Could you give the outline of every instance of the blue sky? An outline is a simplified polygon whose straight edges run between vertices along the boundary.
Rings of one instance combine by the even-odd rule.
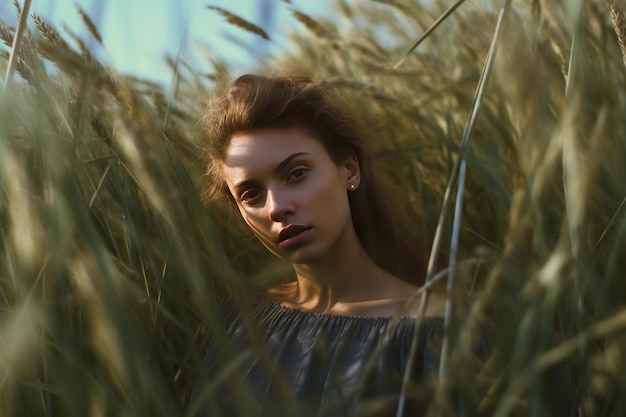
[[[290,5],[278,0],[54,0],[32,0],[31,13],[39,14],[61,31],[64,25],[83,37],[99,59],[122,72],[169,84],[171,77],[170,69],[164,64],[166,54],[176,57],[181,45],[186,45],[186,55],[196,65],[207,62],[209,57],[225,58],[237,68],[243,71],[254,67],[254,60],[248,52],[228,39],[233,36],[244,41],[259,52],[280,49],[284,43],[279,34],[284,32],[280,26],[284,22],[294,22],[289,13],[288,6],[313,15],[327,15],[331,0],[292,0]],[[260,26],[270,34],[271,43],[234,27],[215,11],[207,9],[207,5],[217,6],[228,10]],[[100,47],[89,34],[76,11],[76,4],[80,5],[95,22],[103,39],[104,47]],[[0,19],[15,26],[17,20],[12,0],[0,0]]]

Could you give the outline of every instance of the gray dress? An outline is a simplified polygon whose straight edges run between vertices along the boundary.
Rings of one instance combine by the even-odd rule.
[[[404,416],[424,416],[433,397],[431,378],[436,374],[439,364],[438,358],[444,329],[443,317],[425,317],[418,334],[418,321],[414,318],[366,317],[313,313],[287,308],[265,297],[260,297],[243,312],[236,312],[231,304],[227,309],[232,323],[229,330],[230,343],[226,346],[210,345],[201,379],[193,395],[205,405],[195,407],[200,411],[199,415],[224,416],[256,415],[261,416],[311,416],[328,417],[359,416],[395,416],[404,376],[408,371],[409,383],[405,391]],[[416,348],[412,364],[409,360],[414,343]],[[486,345],[478,349],[486,352]],[[451,399],[451,403],[458,403],[458,399]]]

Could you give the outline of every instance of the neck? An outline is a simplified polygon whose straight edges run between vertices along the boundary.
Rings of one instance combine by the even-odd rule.
[[[365,301],[369,301],[391,296],[389,292],[389,279],[397,279],[380,268],[370,257],[354,233],[353,239],[348,239],[348,244],[341,245],[341,250],[329,251],[329,255],[315,263],[294,265],[297,278],[291,297],[291,303],[301,309],[309,311],[325,312],[332,311],[344,304]]]
[[[294,265],[297,277],[298,291],[297,302],[307,305],[315,309],[329,307],[337,303],[358,297],[359,288],[363,286],[363,279],[374,270],[379,269],[360,245],[349,253],[342,254],[340,259],[329,259],[313,264],[304,264]]]
[[[396,314],[404,304],[403,300],[413,294],[417,287],[392,275],[378,266],[368,254],[352,228],[337,241],[335,247],[328,251],[325,257],[312,263],[294,265],[297,280],[290,284],[280,286],[270,290],[270,296],[285,306],[311,312],[347,314],[370,316],[386,316]]]

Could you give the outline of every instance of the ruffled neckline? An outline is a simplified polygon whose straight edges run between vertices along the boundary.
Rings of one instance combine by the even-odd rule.
[[[286,306],[264,295],[258,297],[255,307],[266,311],[272,310],[286,314],[294,318],[313,318],[317,320],[330,320],[334,321],[341,320],[348,322],[390,323],[394,321],[401,322],[410,321],[415,322],[419,318],[416,316],[365,316],[334,313],[326,313],[306,311]],[[445,317],[441,316],[426,316],[422,319],[424,323],[443,323]]]

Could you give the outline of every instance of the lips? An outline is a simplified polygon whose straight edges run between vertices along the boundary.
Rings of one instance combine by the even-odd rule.
[[[311,229],[311,227],[299,225],[290,225],[282,229],[281,229],[278,235],[278,241],[279,245],[286,246],[297,243],[304,237],[304,233]]]

